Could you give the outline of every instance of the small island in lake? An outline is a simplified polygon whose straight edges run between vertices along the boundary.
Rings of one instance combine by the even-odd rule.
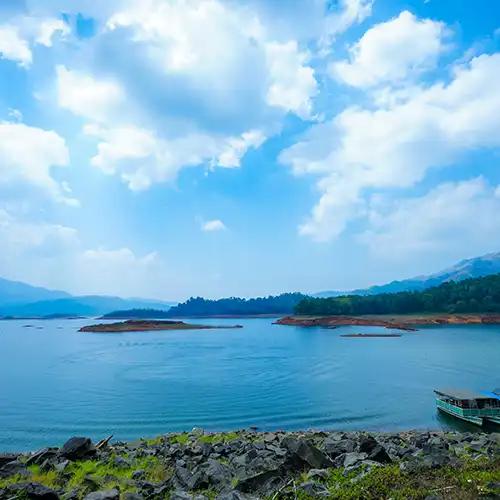
[[[111,323],[105,323],[83,326],[78,332],[112,333],[129,332],[152,331],[177,330],[212,329],[227,329],[242,328],[242,325],[208,325],[183,323],[183,321],[157,320],[127,320],[127,321]]]

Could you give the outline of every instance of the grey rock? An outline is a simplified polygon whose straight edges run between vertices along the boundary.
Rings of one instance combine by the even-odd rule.
[[[359,451],[367,454],[369,459],[381,463],[391,463],[392,460],[386,451],[384,447],[379,444],[373,437],[369,436],[362,439],[359,446]]]
[[[15,498],[19,497],[24,498],[35,500],[59,500],[59,495],[53,490],[41,484],[32,482],[30,483],[20,483],[13,485],[9,487],[9,492],[15,493]]]
[[[232,491],[222,493],[216,496],[216,500],[251,500],[257,498],[252,496],[244,494],[236,490],[232,490]]]
[[[10,462],[3,465],[0,469],[0,478],[4,478],[18,474],[24,475],[28,475],[26,464],[23,463],[17,460]]]
[[[307,478],[313,480],[313,479],[320,480],[324,480],[328,478],[329,474],[328,470],[324,469],[311,469],[307,474]]]
[[[332,467],[333,463],[327,455],[326,455],[308,441],[303,439],[299,440],[287,437],[282,441],[282,445],[286,447],[290,452],[310,467],[315,468],[323,468]]]
[[[192,500],[193,496],[185,491],[180,490],[176,490],[170,494],[170,500]]]
[[[46,460],[50,460],[56,457],[58,453],[58,448],[44,448],[39,450],[27,458],[26,463],[28,465],[34,465],[32,464],[40,465],[46,461]]]
[[[18,454],[4,453],[0,453],[0,468],[4,465],[10,462],[16,461],[17,460],[19,456]]]
[[[276,469],[274,470],[270,470],[240,479],[236,488],[243,493],[259,493],[263,495],[267,495],[279,488],[283,483],[283,479],[284,475],[281,469]]]
[[[343,466],[346,468],[353,468],[362,464],[360,463],[367,459],[368,455],[366,453],[352,452],[350,453],[346,453],[344,457]]]
[[[100,491],[94,492],[89,494],[84,497],[84,500],[119,500],[119,493],[117,489],[110,489],[112,490]]]
[[[123,500],[144,500],[144,497],[137,493],[127,492],[123,494]]]
[[[118,457],[115,457],[113,462],[116,467],[121,468],[126,468],[130,467],[130,462],[124,458],[120,456],[116,456]]]
[[[95,453],[95,450],[90,439],[83,437],[72,437],[64,444],[60,451],[61,455],[71,460],[81,459],[91,455]]]
[[[56,463],[54,466],[54,467],[57,472],[63,472],[69,464],[70,463],[69,460],[64,460],[64,461]]]
[[[308,481],[297,486],[297,488],[302,491],[308,495],[312,497],[330,497],[331,495],[327,488],[323,485],[312,481]]]
[[[222,483],[226,483],[230,482],[232,476],[230,468],[226,465],[219,462],[215,460],[209,459],[208,462],[208,466],[205,471],[206,476],[210,484],[217,486]]]
[[[139,470],[134,471],[131,476],[133,480],[137,480],[136,481],[144,478],[146,473],[145,472],[145,471],[141,469],[137,469]]]
[[[344,439],[338,440],[330,437],[325,440],[323,444],[323,448],[328,455],[332,458],[335,458],[340,455],[344,453],[354,452],[356,448],[356,444],[353,440],[349,439]]]

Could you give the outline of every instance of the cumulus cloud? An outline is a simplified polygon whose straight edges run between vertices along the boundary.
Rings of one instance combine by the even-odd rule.
[[[282,108],[286,111],[293,112],[303,119],[311,119],[312,107],[312,98],[317,94],[317,85],[313,69],[306,65],[308,56],[299,50],[296,42],[291,41],[286,43],[270,43],[266,45],[267,58],[269,62],[271,82],[267,95],[267,101],[270,105]]]
[[[57,80],[57,96],[59,106],[70,111],[75,114],[93,121],[101,122],[112,121],[114,116],[118,113],[121,113],[125,104],[125,96],[123,91],[119,84],[111,80],[97,80],[90,75],[82,72],[69,70],[64,66],[59,66],[56,68]]]
[[[427,19],[419,20],[411,12],[403,11],[394,19],[375,25],[366,32],[356,44],[349,48],[349,60],[336,62],[331,67],[331,72],[334,77],[352,86],[365,88],[385,83],[396,85],[407,79],[418,75],[426,70],[434,68],[440,55],[445,48],[444,40],[448,33],[448,29],[444,23]]]
[[[68,35],[70,32],[69,26],[61,19],[46,17],[18,16],[1,25],[0,26],[0,54],[1,58],[14,61],[23,67],[28,68],[33,62],[32,46],[41,45],[48,47],[52,46],[53,38],[57,32],[62,36]]]
[[[75,205],[77,201],[67,195],[67,187],[53,178],[51,174],[51,167],[67,167],[69,163],[69,153],[64,139],[54,131],[29,126],[22,123],[0,122],[0,185],[13,186],[11,185],[26,184],[36,188],[57,201]]]
[[[372,253],[384,258],[410,258],[429,253],[437,254],[441,252],[459,256],[463,250],[463,243],[467,241],[467,250],[472,256],[497,250],[500,245],[500,218],[493,215],[500,213],[500,199],[495,194],[495,189],[482,178],[478,177],[470,180],[453,183],[444,183],[434,188],[423,196],[398,200],[381,207],[373,206],[369,212],[370,228],[359,237],[369,247]]]
[[[430,168],[450,165],[465,153],[482,148],[495,148],[500,146],[500,88],[497,84],[497,78],[500,73],[500,54],[482,55],[454,68],[452,80],[447,84],[438,83],[426,88],[422,87],[398,103],[375,109],[355,107],[348,108],[328,122],[315,126],[296,144],[281,154],[281,161],[292,167],[296,174],[313,174],[321,176],[318,185],[321,196],[310,217],[301,227],[301,232],[319,240],[328,240],[339,235],[352,218],[363,215],[366,190],[410,187],[422,179]]]
[[[18,63],[22,66],[26,67],[30,65],[32,61],[32,54],[28,42],[21,37],[19,31],[19,27],[7,24],[0,26],[0,56],[4,59],[12,60]]]
[[[225,225],[222,221],[218,219],[213,219],[215,220],[210,220],[203,223],[201,227],[202,231],[207,232],[215,232],[222,231],[227,229]]]
[[[0,209],[0,241],[2,241],[2,259],[0,259],[0,275],[10,278],[53,288],[65,289],[74,293],[85,294],[105,294],[125,296],[147,296],[152,293],[158,296],[164,296],[164,282],[171,282],[167,277],[168,271],[160,256],[155,252],[139,255],[129,248],[125,247],[113,249],[105,248],[85,248],[75,228],[43,221],[34,221],[21,218],[4,209]]]

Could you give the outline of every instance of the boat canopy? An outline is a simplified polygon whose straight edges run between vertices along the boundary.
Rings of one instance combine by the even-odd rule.
[[[497,395],[491,392],[478,392],[465,389],[438,389],[433,391],[439,395],[444,396],[456,400],[481,400],[496,399],[500,399],[500,396]]]

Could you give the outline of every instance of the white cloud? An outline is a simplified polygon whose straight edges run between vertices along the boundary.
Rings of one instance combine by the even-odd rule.
[[[124,92],[120,86],[116,82],[109,80],[96,80],[91,76],[81,72],[68,70],[65,66],[57,66],[57,88],[58,102],[59,106],[68,110],[75,114],[97,122],[107,121],[111,121],[116,114],[121,112],[125,103],[125,97]]]
[[[43,45],[47,47],[51,47],[53,42],[53,37],[58,33],[62,37],[69,35],[71,31],[67,23],[66,23],[61,19],[51,18],[47,18],[40,21],[38,21],[37,34],[35,41],[38,44]]]
[[[51,175],[51,167],[65,167],[69,165],[69,154],[64,139],[55,132],[33,127],[20,123],[0,122],[0,184],[11,185],[25,184],[33,186],[49,195],[57,201],[73,204],[77,201],[67,196],[67,190],[62,183],[58,183]]]
[[[85,129],[87,134],[96,136],[99,140],[97,153],[91,160],[92,165],[101,169],[108,174],[119,174],[123,181],[127,183],[130,189],[137,191],[147,189],[153,182],[170,182],[174,180],[181,169],[187,167],[193,167],[205,164],[213,168],[218,166],[226,168],[239,167],[241,159],[248,149],[260,146],[265,138],[260,131],[251,131],[244,133],[239,137],[220,137],[196,133],[169,139],[160,138],[154,131],[131,126],[127,127],[109,129],[88,125]]]
[[[2,244],[0,264],[0,275],[9,278],[52,288],[61,289],[80,294],[105,294],[125,296],[165,296],[164,284],[173,282],[167,276],[167,270],[160,256],[155,252],[139,255],[129,248],[107,249],[103,248],[91,249],[85,248],[76,229],[58,224],[22,219],[3,209],[0,209],[0,240]]]
[[[215,220],[210,220],[203,223],[201,227],[202,231],[207,232],[215,232],[222,231],[227,229],[225,225],[222,221],[218,219],[213,219]]]
[[[1,58],[14,61],[25,67],[29,66],[32,61],[32,54],[28,42],[21,37],[17,26],[6,24],[0,26],[0,54]]]
[[[435,67],[439,56],[445,49],[444,40],[448,33],[446,24],[428,19],[420,20],[408,11],[403,11],[395,18],[389,21],[375,25],[366,32],[357,43],[350,48],[349,60],[336,62],[331,67],[332,75],[345,83],[357,87],[369,87],[385,83],[395,85],[409,78],[414,77],[427,70]]]
[[[270,72],[271,83],[267,95],[268,104],[282,108],[288,112],[292,112],[304,119],[310,119],[312,114],[312,104],[311,99],[318,93],[317,84],[312,67],[306,66],[308,55],[299,51],[296,41],[291,41],[286,43],[270,43],[266,45],[266,50]]]
[[[427,254],[445,253],[459,256],[465,247],[470,255],[483,254],[497,249],[500,245],[500,218],[493,215],[500,213],[500,199],[495,196],[494,188],[488,185],[483,178],[479,178],[455,183],[443,183],[421,197],[407,198],[391,203],[384,207],[373,207],[369,213],[370,229],[361,235],[361,239],[377,256],[389,259],[395,258],[408,259]]]
[[[301,226],[301,232],[319,240],[328,240],[339,235],[351,219],[363,215],[364,193],[368,190],[409,187],[421,180],[430,168],[451,165],[465,153],[482,148],[496,148],[500,146],[500,87],[496,84],[500,73],[500,53],[473,58],[469,63],[455,67],[452,81],[448,84],[439,83],[427,88],[421,88],[396,104],[379,109],[348,108],[331,121],[314,127],[301,141],[282,153],[280,161],[291,166],[296,174],[314,174],[320,176],[319,188],[321,196],[309,219]]]
[[[250,130],[252,131],[245,132],[239,137],[231,137],[226,140],[218,157],[216,163],[217,166],[229,168],[239,167],[242,158],[250,148],[258,148],[264,142],[266,138],[262,132],[258,130]]]

